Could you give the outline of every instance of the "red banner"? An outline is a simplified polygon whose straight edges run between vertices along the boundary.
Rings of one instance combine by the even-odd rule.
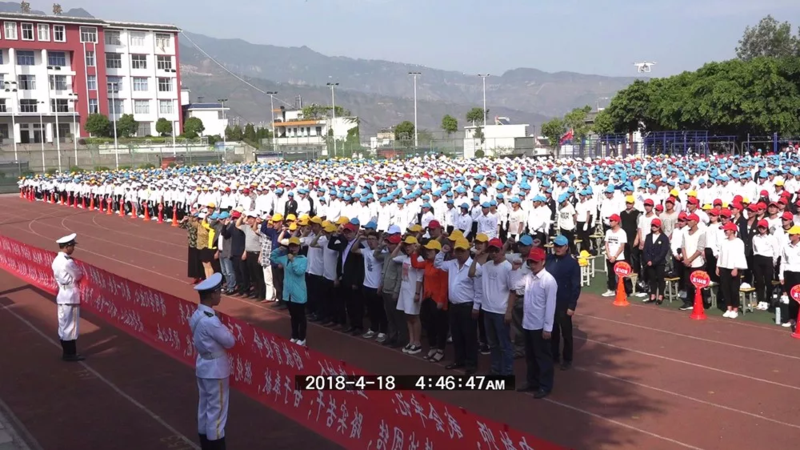
[[[365,391],[301,391],[295,389],[295,375],[324,374],[359,375],[368,373],[314,351],[297,346],[286,339],[254,327],[235,318],[220,314],[220,318],[232,331],[238,342],[229,354],[231,367],[231,386],[347,449],[402,450],[428,450],[462,448],[474,448],[514,450],[555,450],[563,448],[417,392]],[[76,260],[85,275],[80,284],[82,307],[128,333],[194,368],[196,355],[188,322],[197,304],[161,292]],[[58,291],[50,266],[56,254],[0,236],[0,266],[26,281],[51,293]]]

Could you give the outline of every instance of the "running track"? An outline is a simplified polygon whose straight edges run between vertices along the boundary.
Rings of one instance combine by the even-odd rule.
[[[750,449],[754,448],[795,449],[800,431],[800,418],[796,406],[800,401],[800,344],[783,328],[714,318],[697,324],[687,314],[652,306],[612,307],[611,300],[587,294],[582,296],[575,319],[576,352],[574,370],[556,373],[555,393],[541,402],[515,392],[490,394],[436,393],[441,399],[567,447],[599,449]],[[195,448],[194,421],[196,394],[191,370],[89,315],[83,319],[80,347],[91,356],[83,366],[62,364],[54,355],[55,314],[52,297],[34,290],[6,274],[0,274],[0,338],[15,345],[0,349],[1,360],[17,362],[0,373],[0,395],[45,449],[58,448],[59,439],[75,440],[95,448]],[[24,201],[15,196],[0,197],[0,234],[34,245],[55,250],[54,240],[73,231],[79,234],[78,258],[136,281],[187,299],[196,297],[185,276],[186,232],[169,226],[59,206]],[[256,448],[268,441],[271,448],[338,448],[331,443],[241,395],[233,395],[228,429],[231,448]],[[390,374],[446,373],[442,367],[365,340],[313,325],[309,326],[309,346],[371,372]],[[227,296],[219,309],[277,334],[288,333],[288,315],[266,305]],[[516,376],[524,376],[524,361],[516,361]],[[482,357],[481,368],[488,367],[487,357]]]

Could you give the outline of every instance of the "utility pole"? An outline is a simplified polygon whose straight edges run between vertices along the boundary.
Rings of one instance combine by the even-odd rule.
[[[276,151],[276,136],[275,132],[274,101],[274,96],[279,93],[276,91],[268,91],[267,94],[270,95],[270,103],[271,107],[270,110],[271,118],[272,148],[272,152]]]
[[[330,129],[332,134],[333,139],[333,143],[334,157],[336,156],[337,150],[336,136],[335,135],[334,126],[336,117],[335,110],[335,92],[334,94],[335,87],[340,84],[337,82],[328,82],[326,86],[329,86],[331,90],[332,100],[332,118],[331,125]]]
[[[225,120],[225,110],[224,103],[229,100],[226,98],[221,98],[217,100],[217,101],[221,103],[222,113],[222,118],[224,122]],[[223,130],[223,145],[225,149],[227,148],[226,137],[227,126],[226,125],[226,130]]]
[[[483,111],[484,127],[488,126],[487,119],[486,94],[486,79],[491,75],[487,73],[488,74],[478,74],[478,76],[482,78],[483,84]]]
[[[414,102],[414,141],[415,149],[419,148],[418,147],[418,137],[417,114],[417,78],[422,72],[417,72],[411,71],[407,73],[413,77]]]

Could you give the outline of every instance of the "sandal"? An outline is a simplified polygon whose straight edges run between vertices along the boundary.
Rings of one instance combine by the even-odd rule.
[[[435,363],[437,363],[443,360],[445,355],[443,351],[439,350],[428,360]]]
[[[428,353],[422,358],[426,360],[431,360],[436,353],[438,351],[435,349],[430,349]]]

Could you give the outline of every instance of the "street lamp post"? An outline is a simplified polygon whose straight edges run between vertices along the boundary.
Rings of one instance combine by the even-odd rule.
[[[55,132],[53,133],[56,143],[57,154],[58,164],[58,171],[62,173],[62,167],[60,147],[60,138],[58,116],[58,103],[56,98],[50,99],[53,111],[55,118]],[[56,91],[57,86],[55,84],[55,76],[50,74],[51,91]]]
[[[47,103],[41,100],[37,102],[40,119],[40,136],[42,159],[42,171],[43,175],[46,171],[45,152],[44,144],[45,138],[45,130],[43,124],[43,105]]]
[[[72,103],[73,121],[73,129],[72,129],[74,149],[74,165],[78,167],[78,163],[77,132],[78,130],[76,121],[77,117],[77,94],[73,93],[69,93],[69,99]]]
[[[331,130],[333,139],[334,155],[335,158],[337,151],[337,145],[335,133],[334,129],[335,125],[336,116],[335,111],[335,96],[334,92],[335,86],[338,86],[340,84],[337,82],[333,83],[328,81],[327,85],[331,88],[332,102],[332,118],[330,130]]]
[[[216,100],[221,103],[222,109],[222,116],[223,122],[225,119],[225,114],[224,103],[229,100],[226,98],[221,98],[221,99]],[[223,145],[226,150],[227,145],[226,140],[226,134],[224,129],[222,134],[223,140]]]
[[[14,153],[14,159],[16,163],[18,160],[17,148],[16,129],[15,114],[19,106],[18,93],[15,81],[5,81],[4,84],[6,91],[14,92],[15,98],[15,102],[11,110],[12,127],[11,134],[12,139],[13,143]]]
[[[115,103],[116,98],[115,94],[118,89],[117,83],[108,83],[109,90],[112,95],[112,107],[113,129],[114,138],[115,160],[115,169],[118,170],[119,168],[118,139],[117,132],[117,123]],[[174,137],[174,131],[173,134]]]
[[[275,131],[274,102],[274,96],[279,93],[276,91],[268,91],[267,94],[270,95],[271,126],[272,128],[271,132],[272,134],[272,151],[275,152],[276,150],[276,135]]]
[[[488,74],[478,74],[478,76],[482,78],[483,84],[483,111],[484,127],[487,126],[487,119],[486,96],[486,79],[491,75],[487,73]]]
[[[413,72],[414,71],[407,73],[413,77],[414,103],[414,145],[416,150],[418,147],[417,110],[417,78],[422,72]]]

